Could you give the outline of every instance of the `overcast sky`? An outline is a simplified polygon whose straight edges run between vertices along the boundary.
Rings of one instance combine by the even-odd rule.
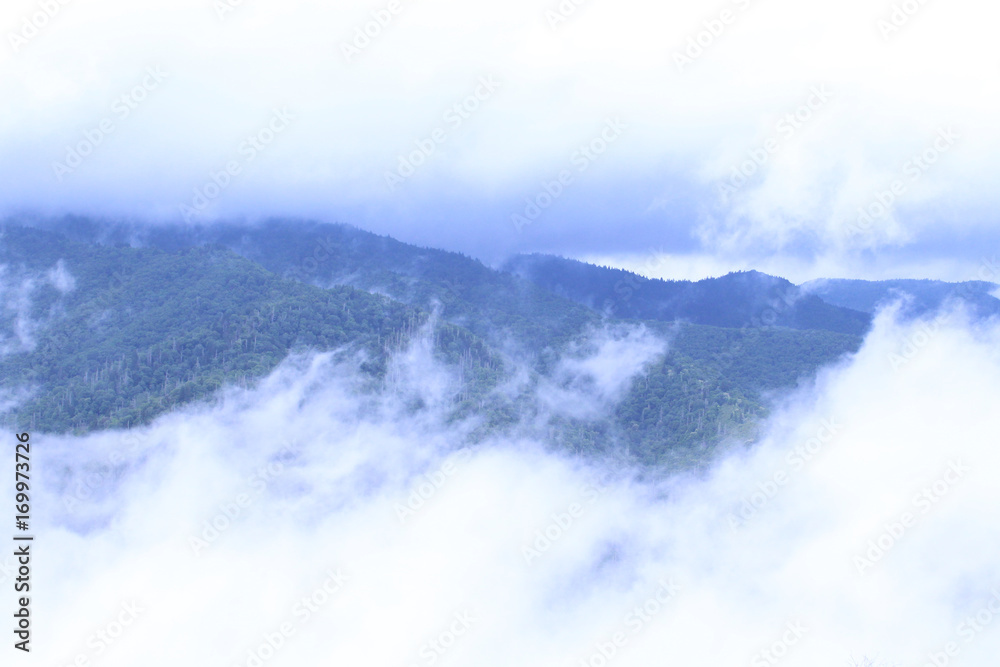
[[[139,4],[110,0],[7,0],[0,11],[0,215],[81,213],[183,223],[279,215],[345,222],[411,242],[465,252],[492,263],[519,251],[552,252],[627,266],[651,275],[694,278],[752,266],[800,280],[823,276],[968,278],[1000,245],[996,220],[1000,46],[994,35],[1000,7],[985,0],[934,2],[760,0],[672,2],[633,0],[462,2],[443,0],[351,2],[236,0],[151,0]]]

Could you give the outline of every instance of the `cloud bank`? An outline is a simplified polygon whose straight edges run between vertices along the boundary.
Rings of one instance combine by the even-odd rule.
[[[83,3],[14,0],[0,9],[0,147],[5,157],[0,212],[76,213],[181,220],[195,209],[197,219],[293,215],[348,222],[413,241],[492,257],[516,250],[554,250],[573,253],[638,252],[667,243],[673,253],[723,253],[730,265],[782,253],[802,261],[848,261],[874,249],[910,248],[925,258],[958,238],[957,255],[996,239],[990,211],[995,209],[999,53],[991,31],[1000,8],[984,0],[957,0],[951,3],[847,1],[833,7],[795,1],[516,3],[488,6],[458,2],[280,3],[191,0],[146,2],[141,12],[118,0]],[[538,217],[520,230],[510,221],[542,198]],[[601,138],[609,121],[625,127],[612,143]]]
[[[146,429],[73,437],[32,434],[39,479],[34,599],[37,658],[51,664],[152,664],[289,665],[334,662],[386,665],[645,665],[661,663],[838,666],[863,654],[909,665],[930,664],[931,656],[968,665],[991,665],[999,649],[1000,574],[993,514],[998,502],[995,406],[1000,395],[1000,325],[968,325],[959,311],[933,323],[901,324],[886,310],[857,355],[780,401],[754,448],[732,452],[701,477],[681,475],[643,482],[629,471],[562,455],[531,439],[495,439],[469,447],[470,423],[448,423],[440,407],[450,379],[416,346],[396,359],[399,380],[392,394],[373,398],[359,392],[351,369],[326,355],[292,358],[255,390],[231,390],[220,402],[165,416]],[[597,347],[592,359],[574,362],[596,377],[630,343],[640,355],[649,342],[635,337]],[[413,410],[413,393],[428,396],[427,409]]]

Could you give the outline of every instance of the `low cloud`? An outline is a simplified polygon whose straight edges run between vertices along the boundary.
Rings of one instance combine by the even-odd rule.
[[[37,474],[36,657],[52,664],[71,664],[79,655],[104,665],[167,664],[289,665],[333,662],[391,665],[566,665],[733,664],[832,667],[864,654],[920,666],[949,650],[967,665],[991,665],[999,648],[1000,577],[993,515],[1000,498],[994,478],[1000,462],[993,416],[1000,393],[1000,326],[968,324],[957,312],[925,340],[917,323],[898,323],[889,311],[881,313],[860,352],[777,404],[758,444],[722,458],[706,473],[640,482],[626,470],[552,452],[541,439],[496,437],[470,447],[470,424],[449,422],[436,380],[428,382],[426,408],[415,410],[403,391],[374,397],[361,391],[352,367],[324,354],[291,358],[254,390],[230,390],[219,402],[164,416],[147,428],[74,437],[34,434]],[[562,361],[564,371],[593,377],[594,397],[613,396],[624,380],[611,367],[638,369],[658,348],[644,333],[597,339],[595,356]],[[417,346],[396,358],[399,375],[415,389],[434,363]],[[398,508],[421,498],[403,520]]]
[[[581,341],[571,344],[557,365],[550,380],[544,380],[538,391],[539,401],[548,411],[578,418],[602,416],[605,409],[619,401],[628,389],[635,377],[643,373],[653,361],[664,356],[668,347],[667,342],[644,327],[618,325],[592,331]]]
[[[911,242],[937,257],[936,233],[971,239],[996,238],[988,211],[995,209],[996,114],[1000,101],[991,42],[999,8],[984,0],[906,4],[914,14],[860,0],[842,2],[836,15],[793,0],[663,3],[639,0],[581,5],[554,26],[551,18],[569,4],[520,2],[478,6],[461,2],[370,4],[287,2],[280,5],[226,0],[150,0],[144,12],[131,12],[121,0],[97,0],[84,4],[10,0],[0,11],[5,46],[0,51],[0,143],[5,155],[0,215],[65,213],[201,221],[290,215],[349,222],[424,245],[442,245],[492,260],[514,250],[632,253],[669,239],[672,253],[728,253],[736,259],[768,258],[779,251],[795,258],[855,259],[870,247],[889,249]],[[509,219],[550,184],[611,117],[628,123],[628,130],[534,223],[518,234]],[[847,234],[863,208],[888,201],[865,234]],[[492,77],[501,84],[489,99],[448,116]],[[421,164],[391,191],[385,175],[416,154]],[[942,127],[961,135],[946,151],[932,152]],[[280,134],[269,126],[277,108],[295,117]],[[697,52],[694,63],[678,72],[676,55]],[[717,190],[735,181],[739,190],[722,201]],[[94,62],[81,62],[79,53],[97,44]],[[888,37],[879,22],[899,21]],[[345,47],[361,51],[346,59]]]
[[[75,290],[75,279],[66,268],[64,261],[60,260],[46,272],[26,271],[21,267],[0,264],[0,307],[3,311],[0,317],[0,356],[18,352],[29,352],[35,349],[37,342],[37,333],[59,312],[60,298]],[[52,288],[57,292],[57,299],[50,299],[52,304],[40,313],[38,306],[39,291],[47,287]]]

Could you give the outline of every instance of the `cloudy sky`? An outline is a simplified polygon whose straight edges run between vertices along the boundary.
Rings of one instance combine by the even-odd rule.
[[[76,213],[182,223],[278,215],[345,222],[415,243],[462,251],[492,263],[519,251],[553,252],[627,266],[651,275],[693,278],[751,266],[800,280],[822,276],[967,278],[998,248],[994,157],[1000,147],[1000,46],[993,35],[1000,7],[985,0],[943,2],[732,0],[663,3],[646,0],[459,2],[452,0],[345,2],[238,0],[150,0],[139,5],[113,0],[8,0],[0,10],[0,216]]]

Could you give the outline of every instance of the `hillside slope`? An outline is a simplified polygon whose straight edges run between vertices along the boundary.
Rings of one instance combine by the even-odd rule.
[[[873,314],[880,308],[898,299],[909,300],[904,311],[911,316],[921,316],[935,311],[950,300],[960,300],[970,306],[973,315],[980,318],[1000,315],[1000,300],[993,296],[1000,288],[998,284],[981,281],[972,281],[957,283],[929,280],[895,280],[875,281],[836,279],[823,279],[805,283],[801,287],[808,292],[814,294],[831,303]]]
[[[224,385],[251,385],[294,351],[335,350],[367,356],[360,369],[374,392],[385,386],[387,359],[432,317],[426,310],[336,282],[366,285],[424,303],[498,342],[495,348],[468,329],[443,321],[434,327],[434,354],[464,379],[452,403],[454,417],[476,417],[480,437],[512,429],[579,453],[621,456],[646,465],[694,465],[704,461],[714,447],[730,438],[742,442],[752,439],[756,422],[767,413],[769,392],[787,390],[861,345],[861,337],[828,331],[756,324],[739,328],[614,318],[453,253],[420,249],[346,227],[322,226],[295,229],[223,227],[212,232],[164,230],[139,238],[97,225],[76,227],[76,241],[50,231],[8,225],[0,238],[5,308],[0,309],[0,412],[7,423],[58,432],[141,425],[172,409],[210,397]],[[647,327],[669,343],[667,353],[654,361],[605,411],[571,419],[572,409],[550,414],[536,399],[539,386],[560,382],[565,359],[592,337],[623,328]],[[327,255],[293,263],[321,241]],[[720,311],[747,309],[747,303],[721,304]],[[229,245],[193,242],[203,234]],[[505,384],[522,377],[515,390]],[[282,269],[286,278],[265,268]]]
[[[185,248],[214,244],[224,246],[278,275],[323,287],[344,285],[382,294],[422,310],[437,310],[443,319],[467,329],[499,348],[515,345],[523,353],[561,345],[601,319],[592,311],[508,273],[492,269],[469,257],[448,251],[418,247],[346,225],[296,221],[274,220],[255,225],[225,224],[188,228],[166,227],[139,227],[127,224],[105,224],[77,217],[49,223],[50,227],[86,242],[121,243],[152,246],[172,252]]]
[[[48,431],[84,430],[141,424],[176,406],[210,395],[224,384],[247,384],[271,371],[292,351],[348,349],[368,355],[361,369],[375,379],[382,376],[387,353],[401,345],[426,320],[427,314],[386,298],[343,286],[325,290],[279,277],[221,247],[188,248],[171,253],[156,249],[77,244],[57,234],[9,226],[0,240],[0,262],[6,266],[6,280],[26,292],[32,304],[29,312],[14,312],[8,307],[0,324],[8,352],[0,358],[0,371],[7,391],[30,390],[32,394],[7,419]],[[441,325],[437,332],[439,350],[448,361],[466,363],[487,385],[498,376],[503,363],[474,336],[455,327]]]
[[[504,268],[546,289],[597,311],[611,314],[617,317],[668,321],[683,320],[698,324],[735,328],[747,326],[781,326],[796,329],[816,329],[861,336],[870,324],[870,317],[864,313],[827,303],[816,295],[805,292],[786,280],[754,271],[742,272],[696,282],[649,279],[624,270],[598,266],[554,256],[533,254],[516,256],[507,262]]]

